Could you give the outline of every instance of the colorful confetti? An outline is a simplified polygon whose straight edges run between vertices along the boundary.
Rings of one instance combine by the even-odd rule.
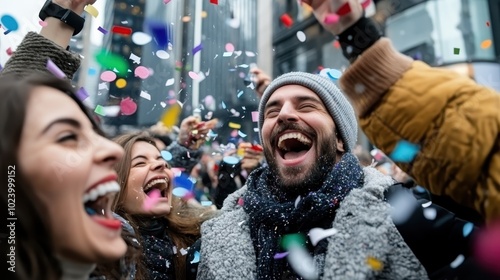
[[[100,79],[106,82],[110,82],[114,81],[117,77],[116,73],[115,73],[112,71],[105,71],[101,74]]]
[[[237,203],[239,206],[243,206],[244,205],[244,201],[242,197],[240,197],[237,202]]]
[[[465,259],[464,255],[461,254],[457,256],[455,260],[451,263],[450,262],[450,267],[452,268],[456,268],[462,264]]]
[[[82,87],[80,87],[76,93],[77,98],[81,101],[84,101],[87,97],[88,99],[89,95],[87,91]]]
[[[99,31],[103,34],[105,35],[109,32],[107,30],[100,26],[98,27],[98,31]]]
[[[396,145],[389,157],[395,162],[399,162],[408,163],[412,161],[418,153],[420,149],[418,145],[409,142],[404,140],[400,140]]]
[[[161,59],[166,59],[170,58],[170,54],[167,51],[163,50],[159,50],[156,52],[156,56]]]
[[[291,27],[293,24],[293,20],[289,15],[285,13],[286,14],[283,14],[280,18],[281,22],[287,27]]]
[[[466,223],[463,227],[462,232],[463,233],[463,237],[467,237],[472,231],[474,229],[474,225],[471,223],[470,222]]]
[[[101,116],[106,116],[105,111],[104,113],[104,109],[101,105],[97,105],[95,109],[94,110],[95,113]]]
[[[460,48],[454,48],[453,52],[455,56],[456,55],[459,55],[460,53]]]
[[[493,222],[481,231],[477,236],[474,252],[477,258],[479,264],[486,268],[492,272],[498,274],[500,277],[500,266],[497,264],[500,264],[500,220]]]
[[[138,31],[140,32],[134,32],[132,35],[132,41],[136,44],[141,46],[144,45],[148,44],[152,40],[152,36],[149,35],[149,34],[142,32]]]
[[[334,13],[330,13],[332,14],[328,14],[325,18],[323,22],[328,25],[334,24],[338,22],[340,17],[338,17],[340,16]]]
[[[161,155],[164,160],[168,161],[172,160],[173,156],[172,155],[169,151],[163,150],[162,152],[161,150]]]
[[[306,40],[306,34],[302,31],[298,31],[296,34],[297,39],[301,42],[305,42]]]
[[[0,21],[5,29],[10,32],[15,31],[19,29],[19,25],[15,18],[13,16],[9,15],[3,15],[0,19]]]
[[[210,0],[210,3],[216,5],[218,5],[218,0]]]
[[[203,49],[203,45],[200,43],[199,45],[195,46],[192,50],[192,55],[193,55],[202,50]]]
[[[228,126],[231,128],[236,129],[240,129],[241,127],[241,125],[236,123],[230,122],[229,121]]]
[[[115,84],[117,88],[121,89],[126,87],[127,85],[127,81],[125,79],[121,78],[117,80]]]
[[[66,76],[64,72],[49,58],[47,61],[46,67],[48,71],[52,73],[55,76],[61,79],[64,79]]]
[[[111,30],[112,32],[113,33],[128,36],[132,34],[132,29],[128,27],[126,27],[114,25]]]
[[[160,190],[156,189],[154,189],[147,193],[147,196],[145,200],[144,199],[143,209],[147,211],[151,209],[158,201],[161,196],[161,194]]]
[[[351,12],[351,8],[348,2],[347,2],[339,8],[336,13],[337,15],[342,16],[343,16]]]
[[[233,44],[229,43],[228,42],[225,46],[226,53],[227,52],[234,52],[235,50],[235,48]]]
[[[109,52],[103,49],[94,56],[96,60],[103,68],[108,69],[115,69],[117,70],[119,75],[126,75],[128,68],[128,62],[122,57],[118,55]]]
[[[490,48],[492,45],[492,40],[490,39],[488,39],[481,42],[481,48],[484,49]]]
[[[372,269],[376,271],[379,271],[383,269],[383,263],[379,260],[378,259],[371,256],[368,256],[366,260],[367,265]]]
[[[99,14],[99,12],[93,5],[89,4],[85,6],[84,10],[95,18],[97,18]]]
[[[198,263],[200,260],[200,254],[197,250],[196,252],[195,250],[193,260],[189,262],[192,264],[194,263]],[[169,1],[171,0],[167,0]]]
[[[313,246],[316,246],[319,241],[323,239],[333,235],[337,233],[338,231],[337,229],[333,228],[328,229],[318,228],[312,228],[309,232],[308,234],[310,239]]]
[[[150,72],[149,69],[143,66],[138,66],[134,71],[135,76],[141,78],[141,79],[145,79],[149,77],[150,76]]]
[[[426,219],[430,220],[434,220],[436,218],[437,214],[437,210],[434,208],[426,208],[423,210],[423,214]]]
[[[39,20],[39,25],[43,27],[45,27],[49,24],[45,21]]]
[[[126,99],[121,100],[120,105],[121,111],[123,115],[130,115],[134,114],[137,110],[137,105],[130,97],[124,98]]]
[[[288,256],[289,253],[287,252],[283,252],[281,253],[277,253],[274,255],[274,259],[281,259],[287,256]]]

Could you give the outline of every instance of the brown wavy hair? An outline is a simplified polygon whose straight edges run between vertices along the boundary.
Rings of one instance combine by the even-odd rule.
[[[189,204],[184,200],[174,196],[173,195],[172,208],[171,212],[164,217],[168,220],[167,234],[177,248],[189,248],[195,241],[201,237],[200,228],[202,222],[212,217],[215,213],[212,209],[200,206],[199,207]],[[157,148],[153,137],[147,132],[135,132],[118,136],[113,140],[123,147],[125,151],[124,157],[116,164],[115,168],[118,174],[118,180],[122,188],[118,196],[115,197],[113,208],[114,211],[129,221],[133,228],[138,232],[140,222],[137,216],[132,215],[126,212],[124,208],[126,190],[131,164],[131,152],[135,143],[140,142],[145,142],[150,144]],[[173,261],[175,271],[176,279],[186,279],[186,259],[187,255],[182,255],[178,250]],[[146,279],[139,277],[147,275],[147,271],[142,262],[138,262],[136,279]]]
[[[7,272],[12,279],[60,279],[62,275],[60,264],[54,253],[54,248],[49,227],[44,221],[43,213],[47,213],[44,206],[33,193],[30,182],[38,178],[27,178],[20,169],[19,160],[17,154],[27,111],[27,106],[33,90],[38,87],[49,87],[61,91],[72,99],[89,119],[98,133],[102,133],[89,111],[75,95],[74,89],[68,80],[62,80],[50,74],[42,73],[36,73],[26,76],[20,76],[16,74],[4,74],[0,79],[0,167],[2,171],[0,177],[3,186],[0,192],[0,208],[4,211],[8,209],[8,205],[12,202],[12,196],[9,196],[8,187],[8,170],[14,170],[13,183],[15,187],[15,234],[15,245],[6,239],[10,234],[5,226],[0,228],[0,247],[2,254],[0,261],[4,264],[8,262],[4,259],[11,246],[15,246],[15,273]]]

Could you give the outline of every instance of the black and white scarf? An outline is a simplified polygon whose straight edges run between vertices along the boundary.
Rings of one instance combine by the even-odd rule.
[[[312,228],[332,223],[340,203],[349,193],[353,188],[359,188],[363,186],[363,170],[354,154],[346,153],[328,174],[319,190],[308,192],[297,203],[295,199],[282,200],[285,194],[277,192],[276,175],[271,173],[270,168],[260,168],[251,173],[247,181],[248,190],[244,196],[244,209],[250,218],[251,234],[257,254],[257,267],[258,279],[281,279],[281,275],[286,269],[286,263],[274,260],[275,254],[281,251],[279,241],[283,235],[290,233],[306,233]]]

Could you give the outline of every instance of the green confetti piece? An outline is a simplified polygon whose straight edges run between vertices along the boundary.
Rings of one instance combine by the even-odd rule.
[[[454,48],[454,55],[459,55],[460,53],[460,48]]]
[[[94,111],[95,113],[99,115],[104,116],[106,115],[104,111],[104,109],[101,105],[97,105]]]
[[[304,234],[298,233],[294,233],[296,234],[288,234],[283,236],[281,240],[281,247],[286,250],[293,246],[305,246],[306,242],[306,238],[305,238]]]
[[[116,69],[118,71],[118,75],[122,76],[126,75],[129,68],[128,62],[122,57],[118,55],[109,52],[105,50],[101,50],[100,52],[96,53],[95,58],[98,63],[104,68],[107,69],[112,70]]]

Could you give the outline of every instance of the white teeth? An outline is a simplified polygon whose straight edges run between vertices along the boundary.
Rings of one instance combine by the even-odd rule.
[[[161,179],[156,179],[148,183],[144,188],[145,191],[149,190],[152,187],[157,184],[162,184],[160,183],[167,184],[168,180],[165,178]]]
[[[288,150],[286,146],[284,144],[284,140],[291,139],[295,139],[306,145],[310,145],[312,141],[301,133],[297,132],[292,132],[294,133],[287,133],[281,136],[278,140],[278,148],[282,149],[287,151]]]
[[[120,191],[120,185],[115,181],[111,181],[99,185],[91,190],[85,194],[83,198],[83,202],[84,204],[87,202],[96,200],[98,197],[103,196],[109,193],[115,193]]]

